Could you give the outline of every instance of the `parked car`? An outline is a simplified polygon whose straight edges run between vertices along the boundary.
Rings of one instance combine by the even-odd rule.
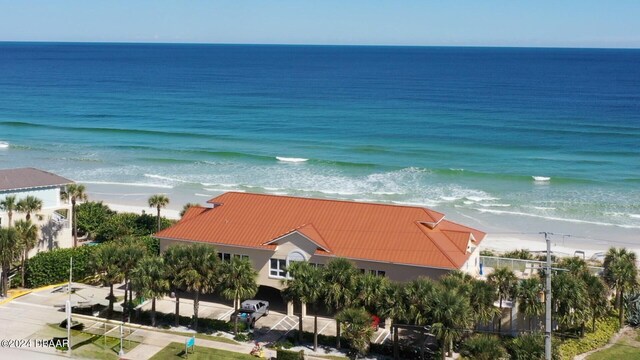
[[[240,307],[232,316],[233,322],[237,318],[238,321],[242,321],[246,323],[252,327],[258,319],[269,314],[269,302],[264,300],[247,300],[242,303]]]

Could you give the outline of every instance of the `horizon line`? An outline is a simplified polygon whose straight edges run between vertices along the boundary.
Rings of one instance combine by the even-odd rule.
[[[620,47],[574,46],[522,45],[454,45],[435,45],[413,44],[324,44],[311,43],[309,44],[301,43],[253,43],[209,42],[185,41],[187,42],[153,41],[107,41],[95,40],[89,41],[25,40],[0,40],[0,44],[13,43],[35,43],[64,44],[83,44],[128,45],[209,45],[214,46],[218,45],[235,46],[302,46],[333,47],[401,47],[430,48],[503,48],[526,49],[572,49],[595,50],[640,50],[640,47]]]

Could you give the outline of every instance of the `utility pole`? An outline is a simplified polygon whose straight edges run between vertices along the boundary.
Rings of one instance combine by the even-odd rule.
[[[71,256],[70,261],[69,279],[68,292],[68,300],[66,301],[67,321],[67,343],[69,356],[71,356],[71,325],[72,319],[71,314],[72,310],[71,303],[72,281],[73,259]]]
[[[544,234],[546,242],[547,249],[546,268],[545,273],[546,277],[545,300],[545,307],[546,305],[545,314],[545,360],[552,360],[551,349],[551,339],[552,325],[551,314],[552,314],[551,301],[551,244],[549,235],[553,235],[553,233],[545,232],[540,233]]]

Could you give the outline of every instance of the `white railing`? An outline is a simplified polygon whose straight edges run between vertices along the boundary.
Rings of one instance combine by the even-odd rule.
[[[68,219],[57,212],[54,211],[52,214],[52,221],[53,221],[63,226],[64,228],[68,228],[69,226],[69,221]]]
[[[509,258],[490,256],[480,256],[480,264],[482,264],[484,268],[501,268],[505,267],[513,271],[518,271],[522,272],[540,269],[546,267],[546,262],[535,260],[529,260]],[[594,274],[599,274],[604,271],[603,267],[592,266],[588,265],[589,271]],[[553,268],[557,267],[555,263]]]

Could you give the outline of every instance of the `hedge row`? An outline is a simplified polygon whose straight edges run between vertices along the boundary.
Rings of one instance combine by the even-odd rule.
[[[568,360],[572,359],[577,355],[599,348],[607,344],[615,333],[619,330],[619,321],[614,317],[607,317],[596,321],[596,332],[587,332],[584,337],[577,339],[572,339],[564,341],[558,346],[557,351],[558,356],[557,359],[562,360]]]
[[[81,280],[93,274],[91,267],[91,257],[96,247],[84,246],[75,248],[67,249],[56,249],[45,252],[41,252],[27,261],[26,268],[26,285],[32,288],[69,281],[69,274],[70,258],[73,257],[73,280]]]
[[[300,352],[296,352],[287,350],[286,350],[281,349],[277,350],[277,359],[280,360],[304,360],[304,352],[302,349]]]

